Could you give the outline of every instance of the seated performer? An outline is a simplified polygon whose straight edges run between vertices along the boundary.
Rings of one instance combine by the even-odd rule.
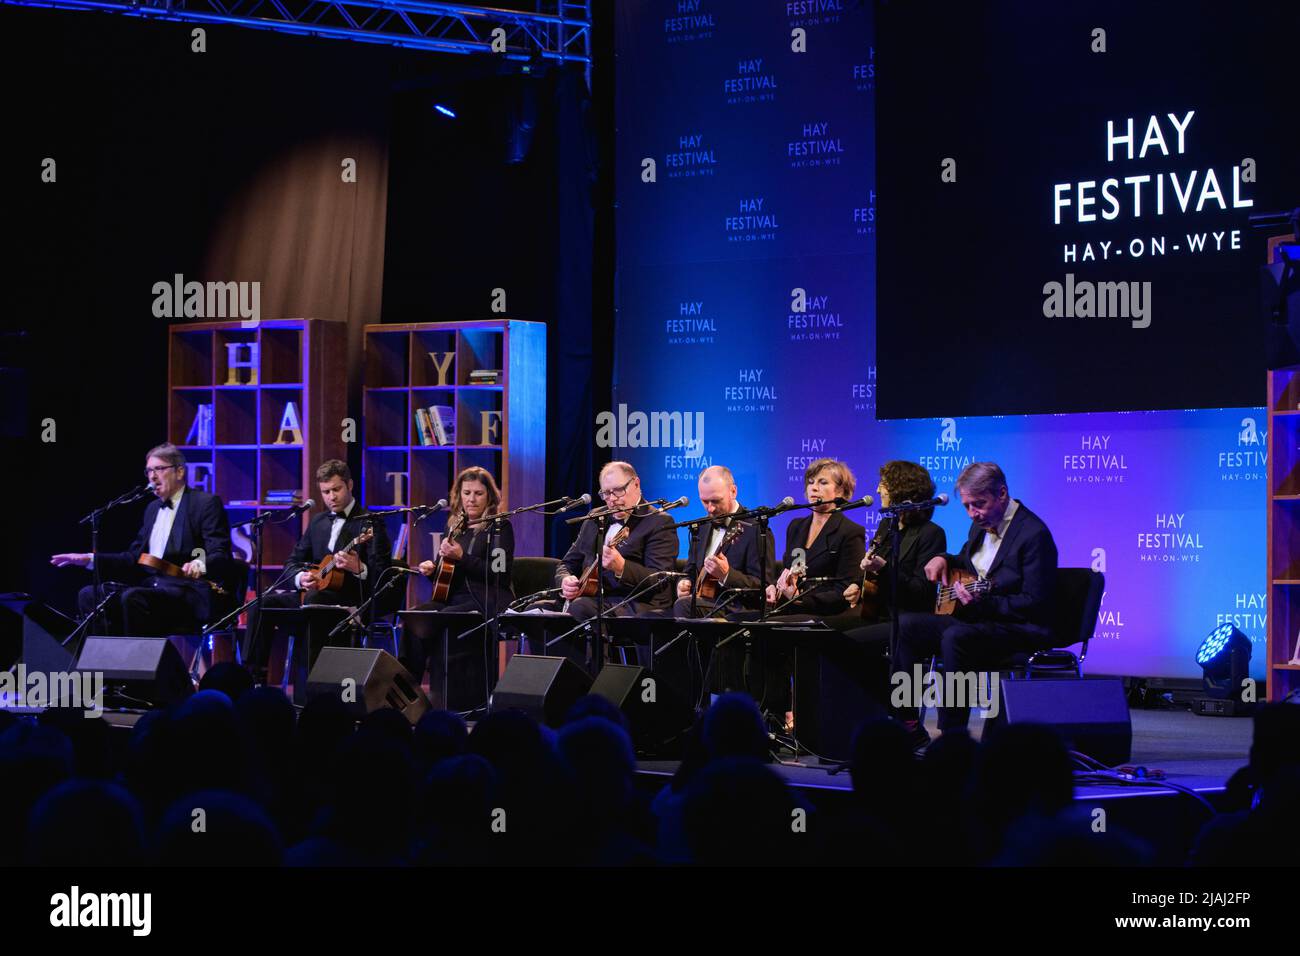
[[[667,609],[673,593],[666,575],[655,576],[656,572],[672,572],[680,544],[672,520],[667,514],[653,512],[642,496],[639,478],[630,463],[615,461],[605,465],[600,472],[600,495],[607,506],[619,508],[608,520],[604,543],[598,549],[596,539],[598,520],[584,522],[574,543],[568,550],[556,572],[555,581],[568,605],[568,612],[580,620],[587,620],[597,613],[596,596],[581,596],[580,576],[598,559],[604,584],[605,609],[609,610],[635,594],[635,598],[610,613],[625,616]],[[626,528],[626,539],[614,548],[608,543]]]
[[[156,497],[145,509],[141,530],[126,553],[67,553],[52,555],[51,563],[60,567],[72,565],[93,568],[97,561],[105,591],[126,584],[105,607],[108,633],[147,636],[193,633],[220,615],[233,595],[221,600],[202,578],[210,571],[219,573],[220,566],[231,559],[232,549],[228,519],[221,498],[186,486],[186,457],[175,445],[163,443],[147,452],[145,476]],[[185,578],[149,573],[137,563],[144,552],[181,568]],[[90,614],[105,594],[95,595],[93,587],[85,587],[79,593],[79,608],[83,617]]]
[[[757,608],[762,580],[775,581],[774,551],[770,535],[766,542],[766,576],[759,551],[759,528],[755,521],[742,522],[745,528],[724,548],[720,548],[733,523],[726,516],[742,509],[737,499],[737,489],[732,472],[724,466],[716,465],[702,471],[698,480],[699,501],[715,522],[698,526],[691,540],[685,578],[679,580],[673,615],[681,618],[711,616],[718,605],[725,611],[735,611],[750,607]],[[714,597],[697,596],[692,592],[701,572],[707,575],[715,589]],[[734,589],[742,592],[729,601],[727,592]]]
[[[865,554],[865,528],[834,509],[834,498],[851,499],[856,480],[846,463],[823,457],[813,462],[805,471],[805,489],[808,501],[817,505],[806,515],[795,519],[788,525],[782,572],[775,585],[768,588],[767,598],[778,613],[823,616],[839,614],[850,606],[842,592],[858,577],[860,564]],[[799,585],[802,578],[826,579],[801,590]]]
[[[970,673],[995,668],[1011,654],[1049,648],[1053,642],[1049,623],[1058,554],[1051,532],[1040,518],[1009,495],[1005,474],[996,463],[981,462],[968,465],[957,478],[956,488],[972,523],[968,538],[958,555],[940,554],[924,565],[927,579],[948,585],[957,570],[975,574],[989,585],[987,590],[969,589],[958,581],[953,588],[958,604],[952,615],[902,613],[893,670],[913,677],[916,664],[924,670],[933,654],[941,657],[946,674]],[[938,709],[939,730],[965,732],[970,709],[950,700]],[[902,707],[897,714],[908,726],[918,747],[928,742],[928,734],[918,723],[915,707]]]
[[[446,599],[430,601],[420,605],[417,610],[476,611],[487,616],[502,613],[514,600],[511,577],[514,554],[514,531],[509,519],[502,521],[498,537],[491,543],[501,551],[496,556],[489,551],[490,523],[481,520],[500,511],[501,494],[492,475],[482,467],[467,467],[459,473],[449,494],[451,503],[447,527],[439,548],[439,558],[453,569]],[[432,690],[442,685],[442,648],[434,648],[431,641],[421,641],[404,632],[400,657],[403,664],[421,681],[428,663]],[[483,650],[484,630],[479,630],[472,644],[455,650],[478,657]],[[441,562],[426,560],[418,568],[426,576],[435,577]],[[451,533],[463,523],[465,528],[458,533]]]
[[[324,510],[311,520],[285,564],[285,572],[293,575],[286,582],[292,589],[274,591],[263,598],[263,606],[269,608],[292,608],[315,605],[355,607],[368,597],[379,576],[390,564],[391,545],[383,520],[365,520],[364,510],[352,495],[354,484],[348,464],[333,458],[324,462],[316,469],[315,478]],[[248,629],[250,649],[246,657],[256,678],[265,680],[273,628],[268,628],[254,609],[249,612]],[[336,621],[318,621],[308,618],[306,668],[310,670]],[[338,589],[328,589],[315,573],[318,565],[332,555],[343,581]],[[350,551],[346,548],[366,530],[373,530],[373,538]],[[347,646],[349,639],[341,637],[334,641]]]
[[[899,518],[885,517],[879,524],[860,566],[863,574],[844,591],[844,598],[862,614],[860,625],[844,629],[844,642],[827,642],[824,651],[842,664],[881,706],[887,706],[889,687],[889,642],[892,630],[890,621],[892,576],[888,563],[891,555],[893,521],[898,520],[901,528],[898,574],[898,607],[901,612],[934,610],[935,586],[926,577],[925,566],[934,556],[946,552],[946,532],[932,520],[933,507],[902,514]],[[895,460],[881,466],[877,497],[882,509],[897,504],[931,500],[936,490],[929,473],[917,463]]]
[[[932,507],[903,514],[897,519],[901,528],[898,575],[898,606],[901,611],[933,611],[936,590],[925,574],[925,565],[936,555],[945,553],[946,534],[932,519]],[[863,594],[863,578],[859,577],[842,594],[852,608],[865,603],[870,612],[862,627],[848,632],[855,640],[879,644],[879,651],[884,652],[889,634],[890,592],[893,576],[888,564],[891,553],[894,518],[886,517],[878,525],[867,554],[859,564],[867,582],[867,595]],[[880,508],[888,508],[896,504],[931,500],[935,493],[935,486],[928,472],[917,463],[895,460],[882,465],[877,493]]]

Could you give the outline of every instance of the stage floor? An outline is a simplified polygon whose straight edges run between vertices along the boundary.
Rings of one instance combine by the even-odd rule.
[[[1222,791],[1228,778],[1247,762],[1254,722],[1248,718],[1220,718],[1199,716],[1186,711],[1135,710],[1131,712],[1133,736],[1131,765],[1163,770],[1169,781],[1207,795]],[[802,789],[844,791],[853,789],[848,772],[835,772],[833,765],[822,765],[815,757],[805,756],[796,761],[789,757],[772,766],[792,785]],[[1141,787],[1089,784],[1076,788],[1076,800],[1092,800],[1170,794],[1170,789],[1159,786]],[[648,779],[671,777],[678,767],[678,761],[638,761],[638,772]],[[984,721],[974,717],[971,722],[972,737],[980,738]],[[934,714],[928,714],[927,728],[933,736],[937,734]]]

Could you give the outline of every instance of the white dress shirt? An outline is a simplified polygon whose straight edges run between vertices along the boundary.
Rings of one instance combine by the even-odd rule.
[[[726,525],[720,524],[713,528],[709,543],[706,549],[704,557],[706,559],[716,554],[728,529]],[[728,514],[733,514],[740,509],[740,504],[737,500]],[[725,576],[718,580],[725,585]]]
[[[980,547],[971,557],[971,562],[981,579],[986,577],[989,569],[993,564],[1011,521],[1019,507],[1018,502],[1012,498],[1003,517],[995,531],[986,531]]]
[[[155,557],[160,559],[164,557],[179,505],[184,493],[185,489],[181,488],[171,497],[170,502],[171,507],[159,507],[150,536],[148,553]]]

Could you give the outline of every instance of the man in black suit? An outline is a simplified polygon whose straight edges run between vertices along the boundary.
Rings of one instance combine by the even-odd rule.
[[[291,573],[292,590],[276,591],[264,597],[263,606],[273,608],[297,608],[300,604],[356,607],[369,596],[381,573],[390,566],[391,545],[384,522],[380,519],[368,520],[360,504],[353,496],[354,484],[348,464],[333,458],[321,464],[314,475],[325,510],[315,516],[299,539],[285,566],[286,575]],[[247,658],[256,677],[264,678],[273,634],[257,613],[250,612],[248,626],[250,648]],[[310,669],[337,620],[337,615],[308,617],[306,669]],[[331,555],[343,576],[342,587],[336,590],[326,589],[314,569]],[[368,529],[374,530],[373,537],[354,551],[345,551],[347,545]],[[341,637],[336,643],[346,644],[347,640]]]
[[[686,577],[678,581],[676,602],[673,607],[673,616],[682,618],[712,616],[717,605],[725,610],[757,609],[761,598],[760,589],[763,581],[772,582],[776,579],[773,543],[770,534],[766,539],[766,554],[760,559],[759,530],[756,522],[743,522],[744,529],[723,551],[719,548],[731,529],[732,521],[727,516],[741,510],[734,476],[728,468],[716,464],[704,470],[697,481],[701,505],[714,521],[697,526],[691,540]],[[705,599],[692,593],[701,570],[712,578],[717,590],[715,598]]]
[[[597,558],[601,563],[606,610],[636,594],[635,598],[611,613],[622,616],[667,609],[672,595],[668,577],[660,572],[673,572],[680,544],[670,516],[653,512],[643,498],[639,478],[630,463],[615,461],[605,465],[600,474],[600,496],[608,507],[620,509],[609,518],[604,542],[598,549],[596,540],[598,520],[584,522],[576,540],[566,553],[555,575],[555,582],[565,600],[570,602],[568,612],[580,620],[587,620],[597,614],[596,597],[580,597],[580,575]],[[608,544],[625,526],[630,533],[617,548]]]
[[[229,523],[221,498],[186,486],[186,456],[174,445],[164,444],[151,449],[146,456],[146,478],[156,498],[146,507],[140,531],[127,552],[67,553],[53,555],[50,562],[59,567],[72,565],[93,568],[97,562],[105,590],[117,591],[105,607],[108,633],[138,636],[163,636],[179,633],[193,633],[226,609],[204,578],[212,572],[219,576],[232,554]],[[182,568],[184,578],[146,572],[137,562],[144,552]],[[78,597],[82,617],[89,615],[105,594],[96,595],[93,587],[84,587]]]
[[[1053,642],[1050,624],[1058,554],[1052,535],[1043,521],[1017,500],[1010,497],[1004,473],[996,463],[980,462],[965,467],[955,485],[972,523],[968,538],[958,555],[937,555],[924,566],[928,580],[949,585],[951,572],[959,569],[979,576],[988,586],[970,589],[957,582],[953,587],[958,605],[952,616],[923,613],[902,613],[894,672],[907,678],[894,688],[898,715],[910,729],[917,747],[929,741],[925,729],[919,726],[912,695],[900,693],[914,685],[918,665],[923,672],[931,656],[940,654],[946,675],[972,675],[983,668],[996,694],[997,674],[990,672],[1011,654],[1049,648]],[[966,732],[970,700],[945,702],[938,710],[940,731]]]

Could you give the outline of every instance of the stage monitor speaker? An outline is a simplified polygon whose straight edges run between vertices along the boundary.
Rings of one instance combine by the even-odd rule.
[[[387,707],[399,710],[413,726],[433,707],[415,677],[392,655],[382,649],[323,647],[307,679],[307,699],[325,695],[339,696],[350,709],[359,716]]]
[[[1131,719],[1122,679],[1039,680],[1019,680],[1001,679],[1001,697],[998,715],[991,720],[993,727],[1017,723],[1038,723],[1052,726],[1064,737],[1069,748],[1087,755],[1109,766],[1123,764],[1131,758],[1132,732]]]
[[[106,698],[117,697],[119,702],[127,706],[142,703],[161,707],[194,694],[194,688],[187,669],[174,645],[165,637],[87,636],[74,669],[81,672],[102,673]]]
[[[493,712],[511,709],[521,710],[539,722],[557,728],[567,712],[577,700],[589,692],[592,684],[591,678],[568,658],[515,654],[511,658],[490,699],[489,710]]]
[[[28,672],[39,671],[46,673],[66,672],[72,670],[73,654],[62,642],[76,629],[76,622],[50,606],[38,601],[33,601],[26,606],[23,613],[22,660]]]
[[[603,697],[620,708],[629,720],[634,744],[639,753],[666,757],[669,751],[679,750],[678,744],[692,724],[693,716],[689,706],[672,688],[646,668],[638,665],[606,664],[598,674],[590,689],[591,694]]]

